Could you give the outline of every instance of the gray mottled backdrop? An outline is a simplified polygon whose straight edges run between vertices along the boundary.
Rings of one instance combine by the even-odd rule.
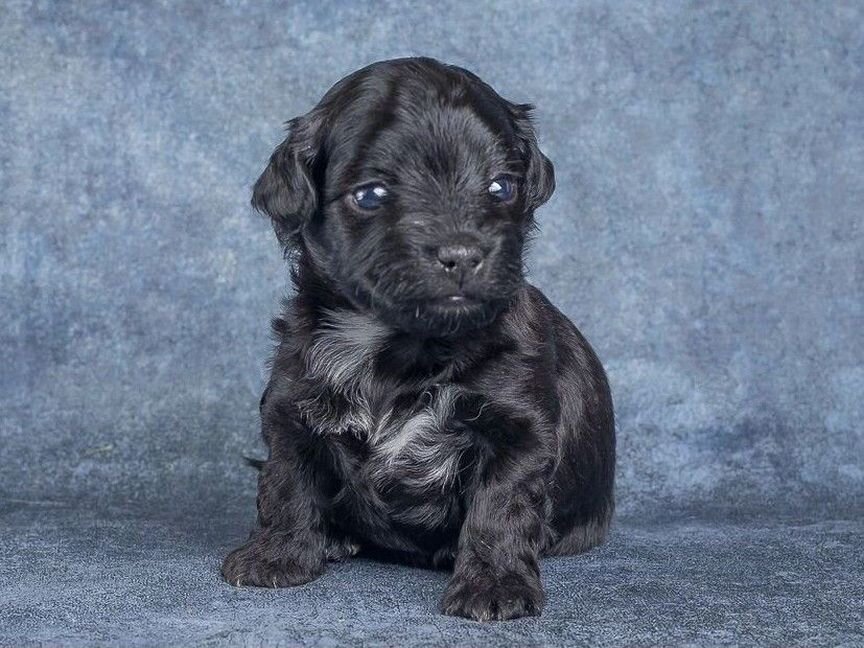
[[[0,26],[0,498],[7,510],[83,504],[89,511],[121,506],[130,516],[253,508],[255,480],[238,456],[260,453],[256,413],[269,351],[268,322],[287,286],[286,271],[268,224],[248,207],[250,187],[282,133],[281,122],[308,110],[331,84],[364,63],[420,53],[470,68],[512,100],[535,102],[541,145],[557,167],[557,194],[538,214],[542,231],[529,257],[532,277],[592,341],[610,374],[619,420],[619,508],[622,519],[730,519],[767,514],[811,520],[864,515],[864,12],[861,3],[510,2],[358,3],[333,1],[285,3],[1,3]],[[230,540],[243,529],[235,514]]]

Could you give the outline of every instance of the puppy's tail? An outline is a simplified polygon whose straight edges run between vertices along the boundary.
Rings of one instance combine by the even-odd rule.
[[[265,463],[265,460],[255,458],[243,455],[244,462],[249,466],[261,472]]]

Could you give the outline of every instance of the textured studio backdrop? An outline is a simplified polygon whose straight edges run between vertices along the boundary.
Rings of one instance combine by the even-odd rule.
[[[864,497],[864,12],[861,2],[446,2],[4,3],[0,7],[0,557],[0,644],[113,642],[133,644],[281,641],[288,645],[503,643],[607,643],[793,641],[861,641],[860,582]],[[472,69],[510,100],[535,103],[540,145],[556,166],[557,192],[537,214],[541,229],[529,256],[531,279],[582,329],[607,367],[619,418],[618,524],[609,545],[584,557],[550,560],[543,567],[551,604],[543,618],[495,626],[468,624],[433,613],[445,575],[360,561],[333,569],[320,581],[295,591],[231,590],[217,580],[218,559],[247,531],[254,507],[255,477],[239,457],[260,454],[257,407],[271,343],[267,325],[287,287],[287,274],[269,223],[249,208],[250,188],[282,134],[281,122],[306,111],[340,77],[376,59],[424,54]]]

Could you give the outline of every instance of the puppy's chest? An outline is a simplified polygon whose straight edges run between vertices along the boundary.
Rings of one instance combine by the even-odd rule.
[[[445,493],[456,484],[462,462],[472,443],[471,433],[456,417],[456,407],[461,391],[454,385],[436,385],[411,393],[393,393],[382,387],[380,378],[375,375],[374,360],[384,344],[385,334],[373,321],[352,314],[343,316],[317,336],[306,358],[307,377],[320,386],[318,394],[299,403],[304,422],[317,433],[329,438],[340,450],[344,459],[343,468],[351,479],[362,481],[377,493],[391,493],[399,490],[414,493]]]
[[[451,386],[433,388],[421,394],[417,402],[410,406],[370,401],[362,397],[354,401],[345,401],[325,412],[316,411],[314,429],[339,448],[346,477],[364,482],[378,494],[393,493],[396,489],[413,494],[434,493],[443,494],[454,486],[458,477],[461,463],[472,442],[470,432],[453,417],[458,390]]]

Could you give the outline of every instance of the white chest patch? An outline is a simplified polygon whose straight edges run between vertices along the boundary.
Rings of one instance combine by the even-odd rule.
[[[365,471],[369,480],[381,489],[395,482],[416,491],[445,490],[452,485],[458,473],[461,457],[471,442],[464,432],[456,433],[452,420],[459,389],[451,385],[439,386],[424,393],[416,409],[396,413],[385,405],[371,402],[374,358],[383,349],[391,330],[368,315],[343,311],[329,313],[306,357],[306,369],[309,374],[323,380],[344,399],[348,407],[334,408],[323,396],[300,404],[306,422],[319,434],[353,434],[365,441],[370,452]]]
[[[453,415],[459,390],[452,386],[445,386],[428,393],[428,404],[422,409],[395,420],[389,420],[376,428],[369,441],[371,451],[370,466],[370,477],[380,485],[395,480],[414,490],[425,491],[431,488],[439,488],[443,491],[452,485],[458,474],[461,457],[470,444],[470,438],[463,432],[457,432],[454,426]]]

